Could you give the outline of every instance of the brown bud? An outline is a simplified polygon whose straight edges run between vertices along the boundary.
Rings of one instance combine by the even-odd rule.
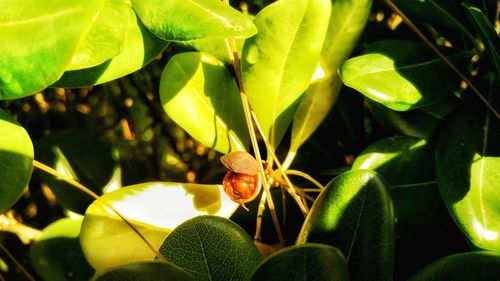
[[[258,175],[258,167],[257,162],[253,156],[246,152],[242,151],[236,151],[227,154],[221,157],[220,159],[224,166],[234,173],[240,173],[250,175]]]

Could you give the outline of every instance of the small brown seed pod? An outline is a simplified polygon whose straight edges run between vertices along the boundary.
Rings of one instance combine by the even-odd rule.
[[[258,167],[257,162],[253,156],[246,152],[242,151],[236,151],[227,154],[221,157],[220,159],[224,166],[231,171],[235,173],[240,173],[250,175],[258,175]]]

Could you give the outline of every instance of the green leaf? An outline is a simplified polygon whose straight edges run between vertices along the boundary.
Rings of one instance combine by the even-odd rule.
[[[235,211],[238,205],[225,196],[221,185],[206,185],[173,183],[151,182],[125,187],[102,196],[101,198],[116,208],[120,213],[131,221],[151,243],[155,248],[159,248],[163,241],[170,231],[186,220],[199,215],[207,214],[228,217]],[[80,236],[80,241],[87,260],[98,272],[111,267],[136,261],[153,260],[154,254],[131,228],[112,211],[108,208],[104,208],[102,203],[96,201],[87,208]]]
[[[463,24],[463,17],[456,4],[459,1],[449,0],[393,0],[397,7],[405,13],[408,17],[416,22],[421,21],[451,28],[467,36],[471,43],[475,42],[474,38],[467,28]]]
[[[398,111],[404,111],[434,104],[450,94],[457,86],[459,81],[455,73],[443,62],[434,55],[427,46],[414,41],[390,40],[374,42],[366,50],[366,54],[347,60],[340,69],[340,75],[344,84],[360,92],[368,98],[380,103],[391,109]],[[465,58],[467,54],[463,53],[447,57],[454,61]]]
[[[303,95],[298,107],[293,118],[292,133],[291,137],[290,152],[295,153],[299,148],[314,132],[318,128],[333,106],[336,100],[342,84],[338,75],[334,74],[312,82],[307,90]]]
[[[252,240],[244,230],[234,223],[227,219],[213,216],[200,216],[189,220],[180,225],[168,236],[160,247],[160,251],[166,259],[181,267],[193,276],[194,280],[224,281],[239,280],[247,280],[253,271],[261,261],[260,255]]]
[[[301,95],[308,87],[317,64],[327,29],[330,12],[330,0],[283,0],[273,3],[260,11],[255,20],[259,33],[251,38],[247,39],[244,46],[242,58],[242,69],[245,88],[250,103],[264,132],[273,146],[277,146],[293,117]]]
[[[53,132],[45,136],[37,143],[36,150],[37,159],[41,162],[52,167],[64,175],[74,179],[98,194],[102,194],[102,190],[111,178],[116,163],[112,156],[112,150],[110,144],[99,139],[87,133],[74,130],[69,131]],[[89,195],[64,181],[44,172],[41,172],[42,180],[51,188],[60,204],[71,211],[83,214],[88,206],[92,203],[93,199]]]
[[[143,281],[169,281],[173,280],[180,281],[189,281],[193,280],[189,274],[180,268],[171,263],[163,261],[152,261],[148,262],[143,262],[133,263],[113,268],[104,272],[103,272],[91,279],[91,281],[122,281],[126,280]]]
[[[257,32],[256,28],[249,18],[221,1],[215,0],[150,0],[146,1],[142,0],[131,0],[133,7],[141,20],[149,30],[157,36],[165,40],[172,41],[179,41],[192,40],[210,37],[227,38],[246,38],[251,36]]]
[[[205,38],[196,40],[175,42],[175,46],[181,50],[192,51],[196,51],[209,54],[213,56],[226,64],[231,64],[232,62],[225,40],[222,38]],[[237,45],[238,57],[241,57],[241,53],[245,40],[246,39],[240,38],[235,40]]]
[[[225,154],[235,150],[244,150],[248,145],[248,135],[238,88],[234,80],[225,67],[223,63],[205,53],[183,53],[175,56],[169,61],[162,74],[160,85],[160,98],[164,109],[170,118],[183,128],[194,138],[203,144]]]
[[[118,55],[107,61],[97,66],[90,68],[73,71],[66,71],[64,74],[52,87],[58,87],[75,88],[96,85],[100,84],[122,77],[138,70],[149,63],[167,47],[168,43],[151,34],[138,19],[135,13],[131,7],[127,7],[126,13],[128,14],[128,26],[124,28],[126,32],[123,51]]]
[[[79,281],[86,281],[90,279],[94,271],[84,257],[78,238],[83,217],[77,219],[67,218],[61,219],[51,224],[44,229],[41,236],[30,248],[29,252],[31,263],[37,274],[41,276],[43,280],[50,281],[68,281],[72,280]]]
[[[389,183],[389,190],[393,199],[395,213],[398,223],[414,223],[436,215],[437,210],[441,208],[445,210],[436,184],[434,172],[434,150],[433,146],[429,145],[426,140],[412,137],[400,136],[380,140],[367,147],[355,160],[352,166],[352,170],[364,169],[375,171],[384,177]]]
[[[394,219],[392,203],[384,179],[374,172],[365,170],[355,170],[346,172],[333,179],[319,195],[311,208],[298,236],[296,244],[311,242],[327,244],[339,248],[345,256],[350,269],[352,280],[392,280],[394,257]]]
[[[13,99],[28,96],[47,87],[58,79],[71,59],[81,39],[85,34],[94,17],[100,12],[104,4],[104,0],[92,0],[83,2],[78,0],[67,0],[63,5],[57,0],[40,1],[36,0],[28,0],[20,2],[1,0],[0,5],[0,24],[2,31],[0,35],[0,72],[0,99]]]
[[[0,195],[0,214],[11,208],[20,197],[27,186],[31,177],[33,160],[34,154],[33,149],[33,145],[29,136],[25,129],[21,126],[10,116],[0,109]]]
[[[290,281],[297,280],[317,280],[344,281],[349,280],[349,271],[344,257],[340,250],[332,246],[312,243],[288,247],[283,250],[279,251],[268,258],[260,264],[253,274],[251,280],[257,281],[264,280],[268,281],[279,280],[286,280]]]
[[[465,111],[456,115],[447,122],[440,135],[436,152],[436,174],[441,195],[455,221],[465,235],[476,247],[489,250],[500,251],[500,192],[499,186],[500,180],[500,132],[499,123],[489,117],[489,113],[484,113],[484,117]]]
[[[332,1],[331,13],[327,31],[321,54],[321,69],[324,74],[320,79],[314,80],[304,94],[295,114],[293,120],[290,151],[295,152],[311,135],[316,130],[333,107],[339,92],[342,84],[338,75],[338,71],[340,66],[349,56],[361,35],[369,15],[371,8],[372,0],[348,0],[346,1]]]
[[[448,99],[438,103],[416,109],[403,112],[393,110],[388,108],[383,105],[366,98],[367,105],[369,109],[377,121],[378,121],[386,128],[398,133],[419,138],[428,138],[432,136],[436,129],[446,117],[457,108],[456,100]]]
[[[456,254],[444,257],[430,264],[408,279],[408,281],[440,281],[444,280],[463,281],[472,281],[497,280],[500,275],[500,255],[497,253],[489,252],[483,251],[485,252],[473,252]]]
[[[124,46],[125,38],[129,19],[129,15],[127,9],[128,7],[124,0],[106,0],[105,6],[94,21],[86,35],[82,39],[66,70],[72,70],[91,67],[100,64],[109,59],[119,54],[122,50]]]
[[[500,56],[499,52],[500,46],[500,41],[499,36],[496,31],[493,25],[489,21],[486,15],[478,8],[467,2],[463,2],[461,3],[470,19],[477,33],[481,39],[486,49],[486,53],[493,66],[496,70],[497,79],[500,79]]]

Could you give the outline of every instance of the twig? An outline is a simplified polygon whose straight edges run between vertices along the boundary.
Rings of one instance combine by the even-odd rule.
[[[31,281],[36,281],[34,277],[26,270],[22,264],[18,261],[17,260],[1,242],[0,244],[0,248],[12,261],[21,271],[25,276],[25,277]]]

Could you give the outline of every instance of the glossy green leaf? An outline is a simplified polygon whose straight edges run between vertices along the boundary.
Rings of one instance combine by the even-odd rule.
[[[497,253],[489,252],[483,251],[485,252],[472,252],[456,254],[444,257],[430,264],[408,279],[408,281],[441,281],[445,280],[462,281],[474,281],[497,280],[500,275],[500,255]]]
[[[339,248],[345,256],[350,269],[352,280],[392,280],[394,257],[394,219],[392,203],[385,181],[377,173],[366,170],[356,170],[346,172],[333,179],[319,195],[311,208],[299,234],[296,243],[301,244],[309,242],[328,244]]]
[[[235,211],[238,205],[230,200],[224,193],[221,185],[207,185],[172,183],[153,182],[130,186],[105,194],[101,198],[113,206],[123,215],[131,221],[151,243],[154,247],[159,248],[163,241],[170,231],[186,220],[199,215],[207,214],[228,217]],[[96,201],[87,208],[80,236],[80,241],[87,260],[96,270],[100,271],[115,266],[137,261],[152,260],[155,256],[135,232],[112,211],[108,208],[104,208],[102,203]]]
[[[27,186],[31,177],[33,160],[34,154],[33,149],[33,145],[29,136],[25,129],[21,126],[10,116],[0,109],[0,195],[0,214],[11,208],[20,197]]]
[[[440,135],[436,152],[436,173],[439,189],[443,199],[455,221],[465,235],[476,247],[489,250],[500,251],[500,191],[499,187],[500,179],[500,132],[499,123],[489,117],[489,113],[485,113],[482,117],[466,111],[457,114],[447,122]]]
[[[180,225],[168,236],[160,247],[160,251],[166,259],[181,267],[193,276],[194,280],[224,281],[239,280],[247,280],[253,271],[261,261],[260,255],[252,240],[244,230],[230,220],[214,216],[200,216],[189,220]]]
[[[389,40],[372,43],[367,49],[364,55],[349,59],[343,64],[340,70],[340,76],[345,85],[355,89],[367,97],[386,106],[391,109],[398,111],[404,111],[434,104],[449,95],[457,86],[459,81],[455,73],[443,62],[434,55],[427,46],[417,42],[397,40]],[[452,55],[447,58],[455,61],[466,58],[466,53]]]
[[[102,190],[111,178],[116,164],[112,156],[112,150],[110,144],[84,132],[74,130],[70,131],[54,132],[45,136],[37,143],[36,150],[36,158],[43,163],[52,167],[64,175],[76,180],[93,191],[98,194],[102,194]],[[92,203],[93,199],[87,194],[62,180],[44,172],[41,172],[42,180],[49,186],[56,196],[58,202],[64,207],[72,211],[83,214],[88,206]]]
[[[340,250],[332,246],[312,243],[288,247],[272,255],[260,264],[253,274],[251,280],[256,281],[264,280],[268,281],[279,280],[297,281],[308,280],[316,280],[345,281],[349,280],[349,272],[345,258]]]
[[[296,152],[299,148],[314,132],[319,126],[330,111],[336,100],[342,84],[338,75],[333,74],[312,82],[307,90],[303,95],[293,119],[292,131],[290,149],[292,153]]]
[[[0,71],[0,99],[12,99],[24,97],[35,93],[45,88],[56,81],[62,74],[66,66],[71,59],[81,39],[85,34],[94,17],[100,12],[104,4],[104,0],[92,0],[83,2],[78,0],[67,0],[62,6],[59,0],[40,1],[36,0],[14,1],[1,0],[0,5],[0,26],[2,30],[0,34]]]
[[[342,1],[332,1],[331,13],[327,31],[321,54],[321,68],[323,76],[319,79],[314,80],[304,94],[295,114],[293,121],[290,151],[295,152],[304,143],[319,126],[333,107],[342,84],[338,75],[338,70],[342,64],[349,56],[362,33],[371,9],[372,0],[344,0]]]
[[[146,1],[142,0],[131,0],[133,7],[141,20],[149,30],[157,36],[165,40],[172,41],[179,41],[192,40],[211,37],[226,38],[246,38],[251,36],[257,32],[256,28],[249,18],[221,1],[215,0],[150,0]]]
[[[203,144],[225,154],[235,150],[244,150],[248,145],[248,135],[238,88],[233,78],[225,67],[223,63],[205,53],[183,53],[175,56],[168,63],[163,72],[160,85],[160,98],[167,115],[185,130],[194,138]]]
[[[292,119],[300,97],[309,85],[320,55],[321,50],[327,30],[331,4],[329,0],[283,0],[274,3],[261,10],[254,20],[259,30],[258,34],[246,40],[242,56],[242,67],[244,84],[249,100],[262,128],[272,145],[276,146],[283,136]]]
[[[201,39],[188,41],[175,42],[175,46],[181,50],[192,51],[196,51],[209,54],[213,56],[226,64],[231,64],[232,62],[228,49],[226,42],[223,38],[205,38]],[[235,40],[237,45],[238,57],[241,57],[241,53],[245,39],[240,38]]]
[[[152,261],[148,262],[143,262],[133,263],[113,268],[104,272],[103,272],[91,279],[91,281],[121,281],[125,280],[144,281],[173,281],[171,280],[180,281],[189,281],[193,280],[189,274],[180,268],[171,263],[163,261]]]
[[[123,51],[118,55],[107,61],[97,66],[90,68],[73,71],[66,71],[62,77],[52,86],[56,87],[75,88],[101,84],[127,75],[140,69],[149,63],[167,47],[168,43],[151,34],[138,19],[135,13],[131,7],[127,7],[126,12],[128,15],[128,25],[126,28],[126,34]]]
[[[500,56],[499,52],[500,48],[500,39],[494,27],[490,22],[487,17],[480,9],[475,6],[471,4],[466,2],[461,2],[462,5],[467,13],[475,28],[476,32],[480,37],[485,48],[489,59],[493,65],[496,70],[497,78],[500,79]]]
[[[30,256],[31,264],[37,273],[46,281],[86,281],[90,279],[94,271],[84,257],[79,241],[78,237],[83,218],[74,219],[68,218],[63,218],[51,224],[44,229],[41,236],[30,248]]]
[[[456,4],[459,1],[451,0],[393,0],[397,7],[413,20],[428,22],[434,24],[451,28],[465,35],[472,42],[474,42],[474,38],[466,27],[463,22],[462,16]]]
[[[423,139],[404,136],[398,136],[380,140],[369,146],[356,158],[352,166],[352,170],[364,169],[375,171],[384,177],[389,182],[389,190],[394,203],[395,215],[399,223],[414,223],[435,215],[437,211],[442,207],[442,201],[436,184],[434,172],[434,148]]]
[[[72,70],[91,67],[100,64],[109,59],[121,53],[124,46],[127,27],[129,19],[128,7],[124,0],[106,0],[105,6],[101,11],[80,43],[66,70]]]
[[[366,101],[369,109],[377,121],[378,121],[386,128],[395,132],[409,136],[421,138],[430,138],[443,120],[453,111],[458,107],[454,99],[448,99],[438,103],[416,109],[403,112],[392,110],[377,102],[367,99]]]

